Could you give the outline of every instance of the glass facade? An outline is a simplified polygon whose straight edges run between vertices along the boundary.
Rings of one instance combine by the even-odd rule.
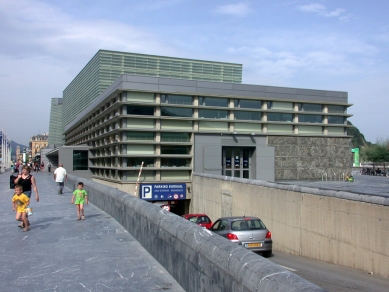
[[[336,105],[329,105],[327,106],[328,110],[328,113],[344,113],[344,106]]]
[[[261,109],[262,107],[262,101],[254,100],[239,99],[235,99],[234,102],[234,106],[237,108],[244,108],[257,109]]]
[[[188,133],[170,133],[162,132],[161,135],[161,141],[164,142],[190,142],[190,137],[192,136]]]
[[[309,115],[299,114],[298,119],[299,117],[299,122],[304,123],[322,123],[322,116],[320,115]]]
[[[127,140],[146,140],[153,141],[154,139],[155,133],[151,132],[139,132],[133,131],[135,132],[127,132]]]
[[[96,54],[66,88],[63,92],[63,105],[62,134],[66,127],[106,89],[119,77],[124,74],[158,77],[163,77],[179,79],[234,83],[242,83],[242,65],[240,64],[208,61],[168,57],[103,50],[99,50]]]
[[[328,124],[344,124],[345,119],[344,118],[343,116],[328,116]]]
[[[190,108],[184,108],[166,107],[161,107],[161,116],[181,117],[192,117],[193,114],[193,110]]]
[[[262,114],[261,112],[247,111],[235,111],[235,119],[238,120],[247,120],[260,121],[262,118]]]
[[[299,111],[305,111],[318,112],[322,112],[323,110],[323,106],[320,104],[301,103],[300,103],[299,106]]]
[[[88,170],[88,150],[73,150],[73,171],[78,170]]]
[[[224,110],[216,110],[200,109],[199,112],[199,116],[200,118],[217,119],[227,119],[228,115],[228,111]]]
[[[193,97],[192,96],[180,95],[172,95],[162,94],[161,97],[161,103],[175,104],[186,105],[192,105],[193,101]]]
[[[267,118],[268,121],[285,122],[292,122],[293,120],[293,115],[289,113],[268,113]]]
[[[199,97],[199,105],[205,106],[222,107],[228,107],[228,99],[224,98],[203,97]]]
[[[48,144],[53,145],[63,145],[64,143],[62,121],[63,99],[61,98],[52,98],[51,101],[50,121],[49,128]]]

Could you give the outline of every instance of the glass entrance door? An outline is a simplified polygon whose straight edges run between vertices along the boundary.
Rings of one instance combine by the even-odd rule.
[[[250,172],[251,158],[253,151],[251,148],[224,147],[223,147],[222,155],[223,155],[222,162],[223,160],[222,171],[223,175],[228,176],[244,178],[250,179]]]

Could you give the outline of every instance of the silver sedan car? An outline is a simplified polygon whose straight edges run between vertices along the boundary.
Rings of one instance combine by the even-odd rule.
[[[240,216],[238,217],[224,217],[217,219],[210,229],[211,231],[224,237],[254,252],[259,252],[265,257],[270,257],[272,254],[272,244],[271,233],[259,218],[251,216]]]

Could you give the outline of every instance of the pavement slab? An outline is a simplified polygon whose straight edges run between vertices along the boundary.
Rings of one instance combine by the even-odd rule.
[[[11,199],[13,195],[13,190],[9,189],[9,180],[10,172],[0,174],[0,291],[151,291],[166,291],[179,292],[184,291],[171,275],[113,218],[90,203],[84,207],[86,220],[77,221],[77,215],[75,205],[71,204],[72,190],[65,188],[63,195],[58,195],[52,173],[43,172],[32,173],[36,178],[40,198],[40,202],[36,202],[34,191],[31,197],[31,205],[34,214],[30,218],[31,227],[29,232],[24,232],[19,228],[12,207]]]

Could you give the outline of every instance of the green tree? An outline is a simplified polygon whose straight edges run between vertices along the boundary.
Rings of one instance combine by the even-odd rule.
[[[362,156],[364,160],[369,161],[375,163],[383,163],[385,169],[385,162],[389,162],[389,142],[387,139],[386,141],[382,140],[371,146],[369,146],[362,150]]]

